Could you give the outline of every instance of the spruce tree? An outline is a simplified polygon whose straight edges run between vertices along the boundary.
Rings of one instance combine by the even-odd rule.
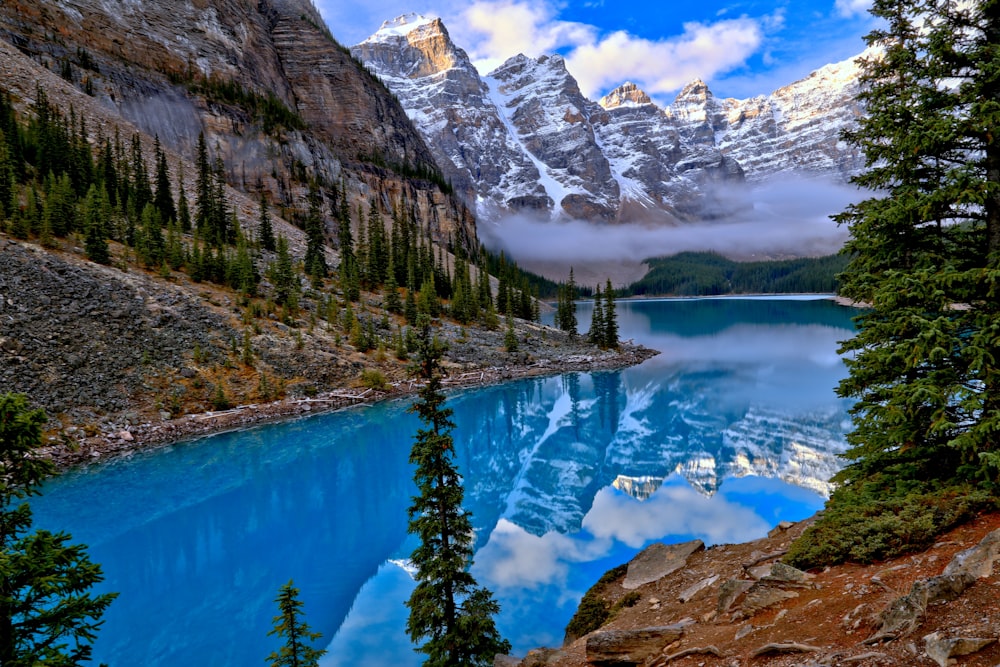
[[[328,268],[325,255],[325,244],[324,225],[322,213],[322,196],[315,181],[310,182],[308,199],[309,207],[305,225],[305,232],[307,245],[304,262],[307,273],[315,279],[321,279],[326,277],[328,273]]]
[[[96,186],[91,186],[83,203],[84,215],[85,249],[86,256],[92,261],[103,264],[110,264],[111,257],[107,241],[107,229],[102,200],[107,201],[103,188],[99,193]]]
[[[0,665],[7,667],[34,667],[38,665],[73,667],[90,660],[92,643],[101,624],[101,618],[117,594],[92,595],[89,590],[104,579],[100,566],[89,561],[85,546],[68,544],[72,536],[42,530],[30,532],[32,521],[31,508],[25,499],[37,493],[42,480],[54,472],[54,464],[36,454],[42,443],[42,427],[47,418],[41,410],[29,410],[24,395],[4,394],[0,396],[0,468],[5,472],[0,478]]]
[[[270,268],[270,279],[273,285],[275,303],[282,306],[292,304],[297,294],[297,281],[287,241],[283,235],[279,235],[276,244],[277,256]]]
[[[273,252],[276,248],[276,243],[270,215],[268,209],[268,205],[265,193],[261,189],[259,203],[260,212],[259,221],[259,229],[258,233],[260,246],[264,250]]]
[[[600,285],[597,285],[594,294],[594,298],[592,319],[590,328],[588,332],[588,342],[602,348],[606,347],[605,340],[606,330],[604,312],[604,306],[600,289]]]
[[[839,385],[839,395],[854,398],[854,431],[848,435],[850,465],[836,478],[841,482],[881,483],[888,490],[933,483],[929,480],[979,480],[995,485],[1000,481],[1000,338],[996,333],[1000,312],[1000,115],[1000,1],[910,3],[899,0],[876,0],[871,12],[883,22],[866,40],[882,51],[863,60],[861,100],[868,112],[844,138],[865,152],[867,169],[853,181],[874,194],[836,217],[852,231],[846,250],[852,258],[842,277],[842,294],[872,307],[858,318],[858,334],[843,345],[850,376]]]
[[[178,215],[174,203],[169,175],[169,171],[165,154],[161,147],[158,136],[154,136],[154,157],[156,165],[156,173],[155,182],[156,186],[153,203],[159,212],[161,220],[166,224],[173,220],[177,220]]]
[[[285,643],[279,650],[270,654],[266,660],[270,667],[316,667],[320,658],[326,654],[325,650],[313,648],[310,644],[321,637],[320,633],[312,632],[308,624],[301,620],[303,603],[298,599],[299,589],[293,587],[293,580],[282,586],[275,601],[279,609],[279,614],[272,619],[273,627],[267,635],[284,638]]]
[[[409,509],[409,531],[420,538],[420,544],[411,555],[411,561],[416,568],[416,587],[406,604],[410,611],[406,627],[411,639],[427,657],[425,665],[436,667],[463,665],[493,665],[495,655],[509,653],[510,645],[496,630],[493,618],[500,610],[488,589],[478,587],[469,570],[472,560],[474,535],[470,514],[462,508],[464,493],[461,476],[454,462],[454,446],[451,433],[454,426],[441,389],[440,360],[445,349],[430,333],[429,319],[422,315],[415,372],[425,383],[411,409],[425,426],[416,432],[409,461],[416,466],[414,478],[419,492]]]
[[[605,302],[603,315],[604,319],[604,326],[603,347],[611,349],[619,349],[618,328],[614,292],[610,279],[607,279],[605,287]]]
[[[199,133],[196,155],[196,165],[197,169],[195,205],[195,226],[204,236],[209,231],[213,217],[213,207],[214,197],[213,178],[204,133]]]

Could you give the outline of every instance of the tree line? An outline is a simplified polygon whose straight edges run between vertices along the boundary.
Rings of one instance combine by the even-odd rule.
[[[834,293],[838,287],[838,274],[843,271],[849,261],[847,255],[839,254],[815,258],[742,262],[732,260],[712,252],[685,252],[674,255],[646,260],[649,270],[645,276],[624,289],[623,293],[632,296],[652,295],[705,296],[732,294],[804,293]]]

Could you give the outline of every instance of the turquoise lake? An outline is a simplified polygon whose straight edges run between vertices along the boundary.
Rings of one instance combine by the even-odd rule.
[[[614,372],[574,373],[449,394],[449,405],[454,411],[456,451],[476,532],[475,578],[493,591],[503,607],[496,623],[520,656],[533,646],[557,646],[582,594],[604,571],[624,562],[651,542],[701,539],[712,545],[762,537],[777,521],[802,519],[821,507],[849,429],[848,402],[834,396],[834,387],[846,374],[837,343],[853,335],[852,310],[816,298],[619,301],[620,334],[663,352],[640,366]],[[307,620],[330,653],[321,665],[408,666],[422,663],[405,635],[406,601],[413,586],[406,559],[416,544],[407,533],[407,508],[415,491],[407,458],[417,421],[401,400],[214,436],[63,475],[46,485],[44,496],[32,500],[36,527],[69,531],[106,573],[101,590],[119,591],[95,645],[95,660],[116,667],[229,667],[261,665],[278,643],[269,636],[278,588],[292,578],[300,589]],[[580,331],[589,327],[589,308],[579,308]]]

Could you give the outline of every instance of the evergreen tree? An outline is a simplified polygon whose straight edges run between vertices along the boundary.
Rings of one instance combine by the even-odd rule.
[[[107,230],[105,214],[107,196],[103,189],[99,192],[96,186],[91,186],[83,204],[84,213],[85,251],[87,257],[92,261],[103,264],[109,264],[111,259],[110,253],[107,242]]]
[[[299,589],[293,587],[293,580],[288,582],[280,588],[278,596],[275,600],[279,609],[279,614],[272,619],[273,628],[268,632],[268,636],[276,636],[285,640],[284,645],[277,651],[270,654],[267,658],[268,667],[316,667],[320,659],[327,651],[313,648],[309,644],[320,638],[322,634],[313,632],[310,627],[301,619],[303,603],[298,599]]]
[[[420,544],[411,555],[417,585],[407,603],[409,610],[407,630],[413,642],[422,644],[418,650],[427,655],[426,665],[437,667],[464,665],[492,665],[495,655],[508,653],[511,645],[499,635],[492,620],[500,608],[488,590],[479,587],[469,571],[473,553],[473,532],[470,514],[462,508],[464,493],[460,475],[454,461],[452,410],[444,407],[445,397],[441,390],[440,360],[445,349],[430,333],[429,319],[422,317],[415,370],[425,384],[411,410],[417,414],[425,427],[417,430],[409,460],[416,466],[415,479],[419,492],[409,510],[409,531],[420,538]]]
[[[101,624],[101,617],[117,594],[92,595],[88,589],[103,580],[100,566],[90,562],[84,545],[69,545],[70,535],[41,530],[29,533],[32,522],[31,508],[25,499],[37,493],[42,480],[55,471],[52,462],[35,455],[42,442],[42,426],[47,419],[41,410],[29,410],[24,396],[13,394],[0,395],[0,468],[5,472],[0,478],[0,665],[7,667],[74,667],[90,659],[92,643]]]
[[[328,268],[325,255],[325,244],[324,225],[322,213],[322,196],[316,182],[312,180],[309,187],[309,208],[305,225],[305,230],[307,245],[304,262],[307,273],[315,279],[321,279],[326,277],[328,273]]]
[[[261,248],[267,251],[275,251],[276,245],[271,219],[268,209],[268,205],[264,191],[261,189],[259,204],[260,209],[259,226],[259,240]]]
[[[297,282],[287,241],[283,235],[279,235],[277,240],[276,247],[277,256],[270,269],[270,278],[273,285],[275,303],[283,306],[292,303],[297,295]]]
[[[606,329],[605,327],[604,308],[599,284],[597,286],[594,293],[593,311],[591,325],[588,334],[588,341],[593,344],[599,347],[606,347],[605,342]]]
[[[566,331],[575,336],[577,333],[578,322],[576,316],[576,306],[575,302],[578,297],[578,293],[573,270],[571,266],[568,279],[565,285],[561,285],[558,292],[558,297],[556,319],[557,328],[561,330]]]
[[[192,221],[188,202],[185,190],[183,166],[179,166],[178,183],[178,188],[179,192],[177,210],[177,220],[179,227],[182,232],[190,232],[192,228]]]
[[[171,190],[171,185],[166,157],[161,147],[158,136],[154,136],[154,157],[156,165],[156,176],[155,180],[156,186],[153,203],[160,214],[160,218],[164,223],[168,223],[172,220],[177,220],[177,214]]]
[[[876,0],[871,11],[883,24],[866,38],[884,53],[863,60],[861,100],[868,112],[844,138],[865,152],[867,170],[853,181],[875,195],[850,207],[836,219],[852,231],[846,250],[852,258],[842,277],[842,294],[872,307],[858,318],[858,334],[843,345],[850,374],[839,386],[840,395],[854,398],[854,431],[848,435],[850,465],[836,478],[842,482],[882,482],[888,490],[939,480],[982,480],[995,485],[1000,481],[1000,364],[1000,338],[996,334],[1000,313],[1000,107],[1000,1],[982,0],[967,3]]]
[[[605,287],[605,302],[603,315],[604,321],[604,326],[603,347],[611,349],[619,349],[618,328],[614,291],[610,279],[607,279]]]
[[[196,157],[197,174],[196,179],[195,212],[195,227],[204,234],[208,232],[213,218],[213,202],[214,198],[213,179],[204,133],[200,132],[198,139]]]

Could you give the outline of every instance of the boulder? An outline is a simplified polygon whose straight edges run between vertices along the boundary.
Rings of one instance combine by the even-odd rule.
[[[684,624],[651,627],[635,630],[599,630],[588,635],[586,639],[586,655],[588,663],[602,667],[608,667],[644,664],[650,658],[661,653],[666,647],[680,639],[684,632]]]
[[[940,632],[934,632],[924,637],[926,655],[943,667],[947,667],[954,662],[950,658],[971,655],[998,641],[997,638],[968,638],[964,637],[950,638],[943,637]]]
[[[719,575],[713,575],[694,584],[679,594],[679,601],[682,603],[686,603],[695,597],[698,593],[714,584],[720,578]]]
[[[717,606],[717,613],[721,614],[726,613],[731,610],[736,601],[754,585],[754,581],[736,579],[738,580],[729,580],[721,585],[719,595]]]
[[[991,576],[994,565],[1000,558],[1000,528],[992,532],[982,539],[979,544],[956,554],[944,571],[945,575],[966,573],[978,578],[983,578]]]
[[[691,554],[704,549],[704,544],[700,539],[688,542],[670,545],[659,543],[652,544],[632,559],[628,566],[627,573],[622,585],[625,589],[635,589],[642,585],[659,579],[683,567]]]

